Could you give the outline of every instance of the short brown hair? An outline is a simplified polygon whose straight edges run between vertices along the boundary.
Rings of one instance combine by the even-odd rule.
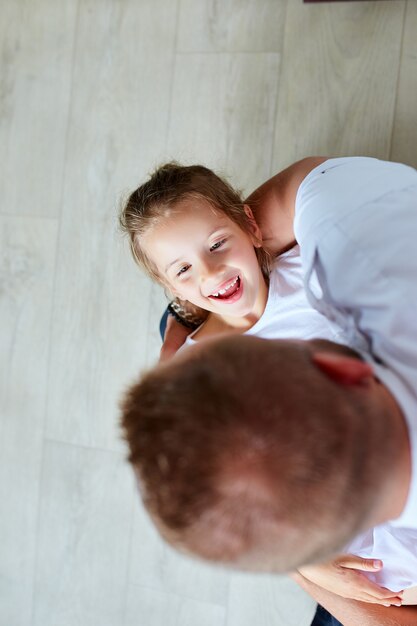
[[[246,336],[229,336],[190,348],[188,354],[155,368],[128,391],[122,404],[122,425],[130,450],[129,458],[142,486],[145,505],[174,545],[182,545],[207,559],[231,563],[257,551],[257,545],[271,538],[270,529],[274,528],[274,543],[279,549],[273,565],[274,571],[288,571],[304,563],[323,558],[346,543],[361,527],[374,498],[374,487],[380,472],[380,457],[375,464],[374,445],[388,454],[390,443],[386,441],[382,408],[368,405],[364,392],[347,391],[312,365],[310,342],[274,342]]]
[[[180,201],[193,197],[203,199],[209,202],[214,209],[224,214],[239,226],[245,232],[251,235],[250,221],[244,210],[244,203],[239,192],[233,189],[228,182],[220,177],[211,170],[201,165],[184,166],[174,162],[170,162],[158,167],[148,180],[131,193],[121,210],[119,220],[122,230],[128,234],[132,254],[135,260],[155,280],[161,283],[161,278],[155,266],[142,249],[140,241],[141,236],[148,228],[173,212]],[[271,265],[271,257],[262,246],[255,249],[261,269],[265,277],[269,276]]]

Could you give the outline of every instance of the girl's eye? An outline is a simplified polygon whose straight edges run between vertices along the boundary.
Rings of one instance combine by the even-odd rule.
[[[217,249],[221,247],[226,241],[226,239],[223,239],[215,243],[210,247],[210,251],[216,250]]]
[[[183,274],[189,269],[190,265],[186,265],[182,267],[181,267],[179,271],[178,271],[176,275],[179,276]]]

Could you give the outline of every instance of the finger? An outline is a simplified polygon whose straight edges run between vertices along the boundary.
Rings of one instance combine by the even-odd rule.
[[[372,604],[384,605],[389,604],[387,599],[381,600],[374,597],[362,591],[357,597],[356,599],[362,602],[364,602]]]
[[[373,604],[377,604],[379,605],[388,607],[393,605],[396,606],[402,606],[402,600],[395,596],[387,597],[382,599],[376,598],[371,595],[364,593],[362,600],[363,601]]]
[[[375,586],[371,591],[369,588],[365,591],[378,598],[395,598],[399,600],[402,600],[401,595],[386,588],[375,585]]]
[[[379,559],[374,559],[364,558],[353,555],[346,555],[338,559],[338,565],[346,568],[365,571],[371,571],[380,570],[383,566],[383,562]]]
[[[379,603],[388,603],[395,604],[402,603],[402,597],[397,594],[390,592],[383,594],[377,594],[371,591],[371,592],[367,590],[363,590],[363,594],[370,598]]]
[[[386,599],[393,598],[401,599],[401,597],[395,592],[384,587],[380,586],[376,584],[371,581],[363,574],[358,573],[361,579],[361,583],[363,592],[377,599]]]

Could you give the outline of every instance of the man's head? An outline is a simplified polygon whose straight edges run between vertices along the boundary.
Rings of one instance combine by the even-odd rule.
[[[130,449],[130,459],[138,479],[145,505],[163,536],[176,547],[206,559],[243,569],[271,571],[290,571],[303,564],[324,559],[339,549],[367,524],[375,499],[381,472],[381,458],[388,464],[395,455],[395,442],[385,436],[390,414],[369,367],[348,349],[325,341],[270,341],[248,336],[231,336],[223,339],[205,341],[155,369],[129,390],[122,405],[122,424]]]

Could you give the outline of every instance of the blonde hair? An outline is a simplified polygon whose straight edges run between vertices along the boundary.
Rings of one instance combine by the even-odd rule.
[[[173,212],[180,201],[190,198],[197,198],[207,200],[217,212],[221,212],[238,225],[243,232],[252,235],[251,222],[244,209],[244,203],[240,194],[211,170],[201,165],[183,166],[175,162],[169,162],[156,169],[149,180],[132,192],[122,208],[120,213],[119,220],[121,228],[129,236],[131,252],[135,261],[157,282],[163,282],[154,264],[145,253],[141,245],[141,237],[148,229]],[[255,250],[262,273],[267,279],[271,270],[272,257],[261,247],[256,247]]]

